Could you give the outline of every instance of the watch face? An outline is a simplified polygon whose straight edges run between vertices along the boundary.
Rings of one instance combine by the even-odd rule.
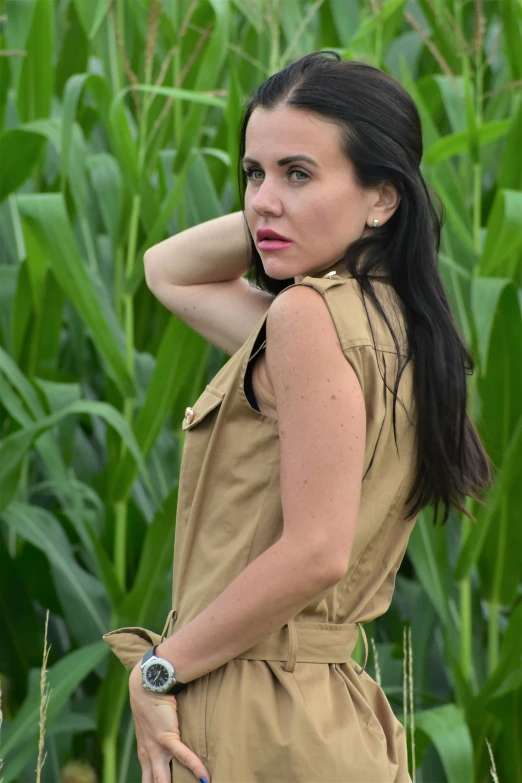
[[[169,674],[165,666],[156,662],[148,668],[146,672],[146,678],[148,683],[156,688],[160,688],[166,684],[169,679]]]

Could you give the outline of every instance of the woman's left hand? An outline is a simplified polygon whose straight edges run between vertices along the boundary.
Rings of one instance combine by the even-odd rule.
[[[211,783],[209,772],[196,754],[181,741],[177,711],[177,701],[174,695],[157,694],[143,689],[141,667],[139,662],[131,672],[129,682],[130,702],[135,726],[138,748],[138,755],[142,769],[142,783],[171,783],[170,761],[173,757],[192,771],[197,779],[204,777]]]

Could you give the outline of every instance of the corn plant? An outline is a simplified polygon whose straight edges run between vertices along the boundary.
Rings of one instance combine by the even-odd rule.
[[[125,670],[100,639],[103,633],[121,625],[143,625],[160,630],[167,615],[184,411],[228,358],[159,305],[144,283],[143,254],[152,245],[191,226],[240,208],[237,186],[238,126],[243,101],[261,81],[305,53],[327,48],[386,70],[408,89],[422,114],[424,140],[423,175],[446,205],[439,265],[456,319],[477,366],[469,381],[469,407],[496,470],[485,506],[468,503],[476,522],[454,513],[444,528],[434,527],[429,510],[421,512],[399,573],[391,609],[368,628],[379,663],[374,672],[401,720],[407,724],[411,766],[416,782],[478,783],[522,780],[522,754],[516,731],[522,720],[521,600],[522,328],[521,305],[522,217],[522,11],[518,0],[107,0],[4,0],[0,5],[0,672],[2,691],[2,772],[6,783],[34,775],[39,752],[40,678],[46,611],[50,648],[46,677],[50,693],[45,720],[46,760],[42,775],[52,781],[81,768],[106,783],[140,781]]]

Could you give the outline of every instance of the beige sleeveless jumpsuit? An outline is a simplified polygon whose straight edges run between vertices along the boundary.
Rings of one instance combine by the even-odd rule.
[[[299,285],[308,285],[324,296],[344,353],[358,376],[365,400],[367,423],[360,511],[348,570],[341,580],[321,594],[286,625],[249,650],[192,682],[177,696],[181,738],[205,762],[214,783],[367,783],[410,782],[404,730],[379,685],[350,657],[361,629],[367,658],[366,636],[362,625],[385,613],[391,601],[395,580],[415,520],[405,521],[404,501],[414,477],[414,446],[415,430],[411,361],[402,374],[396,411],[398,453],[392,430],[392,397],[383,380],[393,389],[397,363],[394,343],[386,324],[366,296],[367,315],[358,283],[347,271],[327,277],[305,277]],[[242,347],[233,355],[187,411],[182,424],[185,438],[180,476],[174,551],[173,603],[162,635],[143,628],[122,628],[103,637],[127,668],[132,669],[147,649],[192,620],[212,602],[245,567],[279,539],[283,530],[279,477],[278,422],[251,407],[243,386],[248,362],[264,347],[266,313]],[[374,277],[374,289],[393,326],[403,353],[407,354],[400,299],[381,271]],[[172,783],[195,783],[193,772],[173,758]]]

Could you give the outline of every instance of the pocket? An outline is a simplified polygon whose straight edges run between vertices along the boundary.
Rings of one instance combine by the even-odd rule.
[[[365,671],[359,674],[357,668],[358,664],[351,658],[347,664],[353,672],[354,680],[342,669],[340,664],[334,664],[335,669],[345,683],[349,697],[358,717],[359,722],[364,725],[386,748],[387,742],[386,734],[378,715],[391,712],[391,708],[382,689]]]
[[[208,384],[193,406],[186,407],[185,416],[182,422],[182,430],[187,430],[191,429],[197,425],[212,411],[219,406],[225,396],[225,392],[218,389]]]
[[[209,673],[207,673],[199,678],[199,685],[196,709],[197,721],[197,741],[198,747],[196,752],[201,759],[207,760],[208,756],[207,729],[207,703],[209,679]]]
[[[227,695],[221,692],[223,682],[228,668],[228,664],[225,664],[209,672],[206,676],[206,682],[204,685],[204,698],[201,702],[200,721],[201,730],[202,734],[201,749],[207,759],[209,753],[215,753],[216,743],[221,741],[222,733],[221,729],[223,722],[223,706],[222,699],[227,700]]]
[[[209,672],[187,683],[187,687],[176,696],[179,725],[181,741],[185,744],[202,760],[206,763],[208,754],[206,724],[208,683],[209,679]],[[181,770],[181,762],[173,761],[173,771],[181,775],[181,779],[185,780]],[[174,774],[173,779],[178,780],[178,775]],[[183,774],[187,774],[186,767]]]

